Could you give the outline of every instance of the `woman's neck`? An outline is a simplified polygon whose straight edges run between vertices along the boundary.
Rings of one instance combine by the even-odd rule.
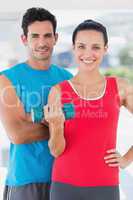
[[[78,72],[76,76],[74,77],[72,81],[75,82],[79,84],[86,85],[92,85],[98,82],[102,82],[100,81],[104,80],[104,78],[102,74],[98,71],[93,72],[89,73],[83,72]]]

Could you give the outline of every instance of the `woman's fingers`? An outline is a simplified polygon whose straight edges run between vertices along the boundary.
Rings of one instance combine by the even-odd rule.
[[[119,158],[112,158],[114,159],[109,159],[104,162],[107,163],[116,163],[117,162],[118,163],[119,162]]]
[[[107,153],[110,155],[105,156],[104,159],[106,164],[108,164],[108,166],[113,167],[115,167],[120,166],[121,156],[119,153],[119,152],[116,151],[116,149],[109,149],[111,150],[107,150]]]
[[[46,107],[45,105],[43,109],[44,111],[45,120],[48,121],[49,109],[48,105],[46,105]]]
[[[111,149],[107,150],[107,153],[113,153],[117,152],[116,149]]]
[[[44,112],[45,120],[50,123],[51,122],[56,122],[60,120],[65,120],[65,118],[62,110],[61,105],[55,104],[51,105],[48,105],[44,106]]]
[[[103,158],[106,160],[113,158],[119,158],[120,156],[120,154],[118,153],[115,153],[108,155]]]
[[[107,165],[110,167],[119,167],[120,165],[120,163],[112,163]]]

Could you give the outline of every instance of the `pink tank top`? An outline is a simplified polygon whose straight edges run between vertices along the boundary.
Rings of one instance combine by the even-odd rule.
[[[119,184],[118,171],[118,167],[110,167],[105,163],[104,158],[108,149],[112,149],[116,148],[116,139],[117,129],[119,114],[120,104],[120,100],[117,87],[116,79],[112,77],[107,77],[106,82],[105,91],[101,97],[94,99],[84,99],[80,97],[75,91],[69,81],[65,81],[60,84],[62,96],[61,98],[62,104],[67,103],[73,103],[75,107],[75,118],[71,119],[65,121],[65,126],[64,131],[66,142],[66,148],[62,155],[55,159],[53,169],[52,177],[52,181],[56,182],[60,182],[84,187],[88,186],[113,186]]]

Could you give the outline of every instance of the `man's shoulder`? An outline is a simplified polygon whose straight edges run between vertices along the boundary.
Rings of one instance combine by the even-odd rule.
[[[9,74],[15,73],[14,72],[19,70],[21,65],[23,65],[23,63],[19,63],[11,67],[0,72],[0,75],[4,75]]]
[[[1,79],[3,77],[4,78],[5,77],[7,79],[14,85],[18,84],[19,79],[22,75],[21,70],[22,69],[21,65],[23,65],[23,63],[19,63],[11,67],[0,72]]]

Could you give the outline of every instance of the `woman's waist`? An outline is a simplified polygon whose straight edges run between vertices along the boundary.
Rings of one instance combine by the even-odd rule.
[[[98,185],[96,186],[107,185],[118,185],[119,173],[118,167],[111,168],[106,164],[103,162],[94,162],[94,160],[89,159],[89,161],[88,162],[86,158],[86,161],[82,159],[83,160],[78,161],[73,158],[74,159],[68,160],[55,160],[53,167],[53,171],[52,178],[53,181],[60,181],[65,182],[70,184],[86,186],[93,186]]]
[[[108,174],[109,176],[118,172],[118,168],[116,167],[111,167],[106,163],[105,162],[104,157],[104,153],[103,155],[99,154],[94,154],[94,153],[90,155],[88,152],[88,154],[86,153],[82,154],[78,152],[76,153],[78,154],[73,154],[69,153],[69,152],[65,154],[65,151],[64,154],[63,154],[56,159],[55,158],[54,165],[55,166],[53,166],[55,170],[57,169],[64,170],[64,169],[69,172],[76,173],[77,170],[78,174],[80,171],[83,175],[84,173],[90,175],[97,172],[98,173],[100,174],[103,173],[103,172]]]

